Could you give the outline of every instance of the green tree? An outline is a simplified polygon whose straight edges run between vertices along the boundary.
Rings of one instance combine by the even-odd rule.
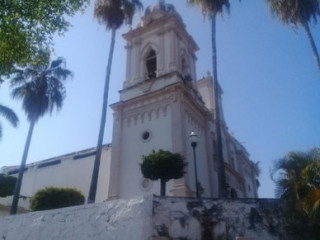
[[[31,209],[34,211],[38,211],[45,210],[54,209],[84,204],[85,200],[85,198],[83,194],[79,191],[75,189],[71,188],[46,187],[46,188],[38,190],[35,195],[31,198]]]
[[[122,26],[124,22],[131,24],[132,19],[135,13],[137,8],[140,9],[143,7],[139,0],[97,0],[95,7],[94,14],[98,21],[104,25],[105,25],[107,30],[111,30],[111,38],[108,61],[106,71],[102,107],[99,134],[96,149],[96,153],[91,181],[87,203],[91,203],[95,202],[96,193],[98,178],[101,156],[105,125],[107,112],[108,102],[109,84],[110,80],[111,68],[113,55],[115,42],[116,30]]]
[[[0,76],[7,75],[13,71],[16,66],[22,67],[41,62],[45,62],[47,56],[43,55],[43,50],[50,50],[53,45],[52,39],[55,34],[61,35],[69,29],[70,25],[68,18],[86,7],[89,1],[87,0],[49,0],[30,0],[26,1],[22,0],[2,0],[0,4]]]
[[[15,177],[7,175],[1,174],[0,175],[0,197],[4,197],[13,195],[14,190],[16,182],[17,179]]]
[[[285,158],[281,159],[276,163],[275,168],[272,173],[272,178],[276,184],[276,195],[286,202],[286,211],[285,209],[288,225],[288,233],[295,237],[298,240],[303,239],[314,240],[319,239],[320,231],[320,148],[315,148],[308,152],[290,152]]]
[[[14,112],[14,111],[7,107],[1,104],[0,105],[0,115],[5,118],[15,127],[18,125],[19,120],[17,116]],[[0,122],[0,141],[2,137],[2,126]]]
[[[65,60],[62,58],[58,58],[57,60],[53,61],[48,65],[38,65],[26,68],[23,70],[17,70],[11,81],[12,93],[12,98],[22,100],[22,107],[25,112],[30,123],[29,129],[23,153],[13,200],[10,212],[12,214],[16,214],[22,180],[30,144],[34,127],[38,120],[44,115],[49,112],[52,113],[54,108],[58,110],[61,109],[66,92],[63,81],[73,74],[69,70],[65,68]]]
[[[218,82],[217,61],[216,36],[216,19],[218,14],[222,15],[225,10],[229,11],[230,7],[230,3],[229,0],[187,0],[188,3],[200,7],[204,16],[208,17],[211,21],[211,32],[212,54],[213,82],[214,89],[215,109],[215,118],[217,141],[217,153],[216,153],[219,166],[218,176],[219,182],[219,196],[223,198],[227,198],[227,184],[226,182],[225,171],[223,153],[223,146],[221,132],[221,124],[220,101],[220,94],[221,90]]]
[[[285,24],[290,25],[294,27],[302,26],[306,33],[313,52],[315,58],[316,64],[320,74],[320,59],[318,51],[309,27],[312,19],[315,23],[320,15],[320,0],[281,0],[283,1],[275,0],[266,0],[270,7],[271,11],[274,15],[278,16],[281,21]]]
[[[156,180],[160,179],[161,188],[160,193],[161,196],[165,196],[166,188],[166,182],[172,179],[178,179],[184,176],[184,168],[186,164],[182,155],[178,153],[172,153],[169,151],[165,151],[160,149],[160,150],[156,152],[154,150],[151,154],[142,157],[142,162],[140,165],[141,171],[144,177],[155,181]]]

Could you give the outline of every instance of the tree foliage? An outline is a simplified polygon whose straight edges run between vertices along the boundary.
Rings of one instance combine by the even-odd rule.
[[[297,240],[303,239],[314,240],[319,239],[320,233],[320,148],[315,148],[308,152],[291,152],[284,158],[279,160],[275,166],[272,176],[276,183],[276,195],[286,202],[286,212],[287,220],[289,225],[288,230]]]
[[[310,23],[313,20],[315,23],[320,15],[320,4],[318,0],[281,0],[283,1],[275,0],[265,0],[269,3],[271,11],[274,15],[278,16],[283,23],[288,24],[295,26],[306,23]]]
[[[178,153],[172,153],[169,151],[165,151],[160,149],[160,150],[156,152],[154,150],[151,154],[142,157],[142,162],[140,165],[141,171],[144,177],[155,181],[156,180],[160,179],[161,185],[161,196],[165,196],[165,183],[172,179],[176,179],[181,178],[184,174],[184,168],[186,164],[182,155]]]
[[[125,21],[127,24],[131,24],[133,16],[137,10],[143,8],[142,3],[138,0],[97,0],[95,6],[94,14],[98,21],[104,25],[105,25],[107,29],[116,29],[120,28]]]
[[[201,10],[204,15],[204,16],[208,16],[211,17],[216,14],[222,14],[224,11],[225,9],[228,13],[230,9],[230,1],[228,0],[187,0],[188,3],[200,7]]]
[[[17,116],[13,110],[1,104],[0,105],[0,116],[4,117],[6,119],[15,127],[17,127],[19,120]],[[0,121],[0,141],[2,137],[2,126]]]
[[[48,112],[52,113],[52,112],[55,107],[58,111],[62,106],[66,91],[65,92],[64,81],[72,75],[71,71],[65,68],[66,62],[61,56],[58,59],[51,62],[51,64],[40,64],[35,66],[31,66],[24,69],[16,70],[11,81],[12,92],[11,93],[13,98],[22,100],[22,107],[26,114],[29,121],[38,121],[38,119]]]
[[[276,16],[278,16],[281,21],[286,24],[296,27],[300,25],[305,31],[311,47],[319,72],[320,74],[320,58],[319,53],[309,27],[311,21],[317,22],[317,20],[320,16],[320,1],[318,0],[266,0],[270,7],[272,13]]]
[[[7,75],[16,67],[24,67],[31,64],[34,65],[45,62],[48,58],[47,51],[51,51],[53,43],[52,40],[55,34],[63,34],[71,26],[67,18],[72,16],[78,11],[85,8],[88,4],[88,0],[49,0],[51,1],[43,0],[4,0],[0,2],[0,76]]]
[[[79,191],[75,189],[71,188],[69,188],[45,187],[47,188],[41,189],[31,198],[31,208],[33,211],[37,211],[67,207],[72,206],[84,204],[85,200],[85,198],[83,194]]]
[[[0,197],[4,197],[13,195],[16,182],[17,179],[15,177],[7,175],[1,174],[0,175]]]

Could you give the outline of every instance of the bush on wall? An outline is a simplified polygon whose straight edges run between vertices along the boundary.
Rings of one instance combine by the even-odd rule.
[[[4,197],[13,195],[14,190],[17,178],[12,176],[1,174],[0,175],[0,197]]]
[[[40,189],[31,199],[31,209],[34,211],[46,210],[50,209],[54,209],[72,206],[84,204],[85,200],[85,198],[83,194],[79,191],[73,188],[63,188],[51,187],[47,187],[43,189]]]

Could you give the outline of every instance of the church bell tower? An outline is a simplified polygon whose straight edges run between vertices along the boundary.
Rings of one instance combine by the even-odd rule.
[[[198,48],[192,37],[187,33],[186,28],[180,16],[175,10],[173,5],[160,2],[148,7],[136,28],[123,35],[126,41],[127,58],[126,63],[126,75],[120,95],[120,101],[110,106],[114,112],[114,119],[110,173],[109,198],[128,198],[139,195],[152,194],[160,194],[160,184],[143,178],[139,164],[142,160],[142,156],[150,154],[154,150],[162,149],[182,153],[188,163],[185,176],[177,180],[172,180],[167,183],[167,195],[182,196],[194,196],[195,185],[192,150],[188,141],[188,137],[191,131],[197,132],[200,144],[197,148],[199,181],[204,189],[204,196],[212,196],[213,187],[211,183],[215,181],[210,174],[213,168],[212,164],[208,161],[210,152],[207,142],[210,133],[208,132],[210,113],[204,104],[196,88],[196,71],[195,66],[196,58],[195,53]]]

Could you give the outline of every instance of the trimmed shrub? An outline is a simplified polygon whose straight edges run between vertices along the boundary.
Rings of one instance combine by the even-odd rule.
[[[0,174],[0,197],[4,197],[13,195],[15,187],[16,181],[17,181],[16,177],[11,176],[2,174]]]
[[[165,151],[161,149],[156,152],[154,151],[148,155],[142,157],[142,161],[140,164],[140,168],[143,176],[154,181],[160,179],[160,195],[165,197],[166,187],[166,182],[172,179],[177,179],[183,177],[184,173],[184,168],[187,164],[184,162],[184,158],[181,154],[177,153],[172,153],[169,151]]]
[[[50,209],[54,209],[72,206],[84,204],[85,200],[85,198],[83,194],[79,191],[73,188],[65,188],[51,187],[47,187],[43,189],[40,189],[31,199],[31,209],[34,211],[46,210]]]

